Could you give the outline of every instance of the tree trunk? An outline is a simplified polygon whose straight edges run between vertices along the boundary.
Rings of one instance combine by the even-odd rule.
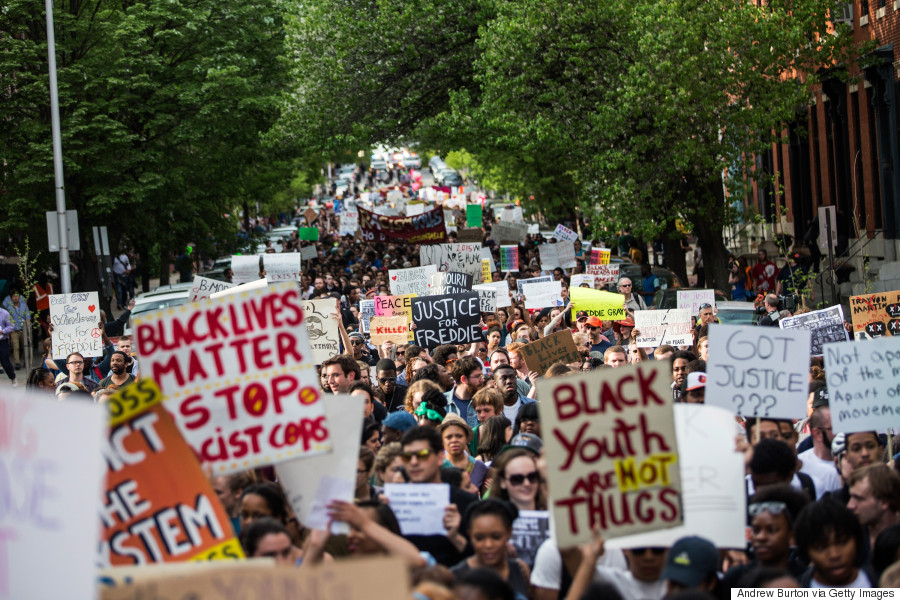
[[[664,256],[664,266],[673,271],[680,280],[686,287],[688,283],[685,254],[681,247],[680,239],[682,234],[677,230],[674,220],[667,220],[665,232],[663,234]]]
[[[170,263],[169,257],[164,244],[161,244],[159,250],[160,254],[159,258],[160,262],[160,286],[167,285],[170,283],[169,277],[170,273],[169,269]]]
[[[728,282],[727,258],[728,254],[724,241],[721,228],[714,226],[710,226],[709,222],[701,220],[695,226],[702,252],[707,284],[711,288],[722,291],[729,298],[731,285]]]

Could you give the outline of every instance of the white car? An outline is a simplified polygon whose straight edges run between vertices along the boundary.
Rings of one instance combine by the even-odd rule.
[[[130,314],[127,329],[131,329],[132,320],[137,316],[151,312],[173,307],[180,306],[188,302],[192,283],[181,283],[168,286],[161,286],[155,291],[139,295],[135,299],[135,305]]]

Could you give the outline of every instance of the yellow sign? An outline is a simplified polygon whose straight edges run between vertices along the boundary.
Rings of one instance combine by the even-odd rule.
[[[609,321],[624,319],[626,315],[624,308],[625,299],[623,295],[581,287],[576,287],[569,290],[570,298],[573,305],[572,316],[574,322],[578,311],[586,311],[589,316],[596,316],[602,320]]]
[[[490,266],[490,259],[482,259],[482,270],[483,282],[488,283],[492,282],[492,276]]]

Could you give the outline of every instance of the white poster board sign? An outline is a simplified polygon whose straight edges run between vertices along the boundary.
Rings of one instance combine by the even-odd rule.
[[[706,405],[719,406],[735,414],[747,417],[763,416],[797,419],[805,417],[808,392],[810,337],[809,331],[800,329],[784,330],[772,327],[754,327],[714,324],[709,327],[709,355],[705,396]]]
[[[835,434],[842,432],[878,431],[900,426],[900,395],[897,390],[900,379],[900,338],[893,336],[861,341],[826,344],[824,350],[824,362],[830,399],[832,429]]]
[[[568,240],[573,241],[578,239],[578,233],[560,224],[556,228],[554,232],[554,237],[558,240],[563,241]]]
[[[232,288],[235,284],[204,277],[199,275],[194,275],[193,284],[190,292],[191,296],[190,301],[195,302],[208,298],[213,294],[220,291]]]
[[[340,340],[338,299],[328,299],[310,300],[302,301],[302,306],[305,313],[304,318],[312,352],[312,361],[318,365],[333,356],[340,354]]]
[[[82,293],[60,294],[51,295],[49,299],[50,320],[53,325],[52,344],[52,358],[65,359],[70,353],[78,352],[87,357],[103,356],[102,332],[100,328],[100,315],[99,296],[97,292],[86,292]]]
[[[370,300],[360,300],[360,332],[365,334],[369,333],[370,325],[370,319],[376,316],[375,301],[374,299]]]
[[[436,264],[427,264],[423,266],[401,269],[392,269],[388,271],[391,295],[403,295],[407,294],[426,295],[430,295],[430,276],[438,271]]]
[[[450,243],[446,244],[420,245],[420,265],[435,265],[438,271],[455,272],[460,272],[472,275],[474,283],[482,283],[482,274],[481,255],[482,245],[478,243]]]
[[[701,305],[705,303],[715,307],[715,295],[714,290],[708,289],[703,290],[679,290],[677,293],[677,309],[687,309],[692,317],[698,316]]]
[[[654,348],[666,344],[676,347],[681,346],[689,346],[693,344],[693,338],[690,313],[685,309],[672,309],[668,310],[641,310],[635,311],[635,324],[634,329],[640,332],[637,341],[637,346],[641,348]]]
[[[233,255],[231,261],[231,267],[233,275],[232,280],[236,285],[253,282],[260,279],[260,255]]]
[[[620,275],[620,263],[612,263],[605,265],[586,265],[586,272],[594,277],[594,288],[606,287],[609,284],[618,282]]]
[[[498,289],[489,286],[487,287],[473,286],[473,291],[477,291],[479,295],[480,307],[480,311],[483,313],[492,313],[497,310],[498,296]]]
[[[309,246],[304,246],[300,248],[300,255],[303,260],[307,261],[316,259],[318,255],[317,247],[314,244]]]
[[[339,222],[339,236],[353,235],[358,231],[359,223],[358,212],[343,211],[345,212],[340,213]],[[374,212],[381,214],[377,207]]]
[[[570,240],[553,243],[546,243],[539,246],[539,252],[541,267],[543,271],[552,270],[556,268],[570,269],[575,267],[577,263],[575,257],[574,242]]]
[[[593,289],[595,285],[595,279],[594,275],[584,274],[575,274],[571,276],[570,283],[570,287],[579,287],[583,284],[586,284],[588,287]]]
[[[478,290],[481,298],[481,290],[492,289],[496,291],[496,306],[495,310],[499,308],[505,308],[511,306],[512,300],[510,296],[510,291],[508,281],[498,281],[474,285],[473,288],[474,292]]]
[[[805,329],[810,331],[811,337],[811,356],[822,356],[825,344],[847,341],[850,337],[844,326],[844,317],[841,304],[823,309],[809,312],[790,317],[779,319],[779,328],[784,329]]]
[[[396,517],[403,535],[447,535],[443,524],[444,509],[450,504],[450,490],[448,484],[407,484],[387,483],[384,488],[385,494]]]
[[[263,254],[263,267],[266,272],[266,279],[268,282],[289,281],[299,281],[301,268],[301,253],[282,253],[278,254]]]
[[[527,283],[523,285],[523,292],[525,299],[525,309],[539,309],[549,307],[562,307],[564,304],[561,294],[562,289],[560,280],[547,282]]]

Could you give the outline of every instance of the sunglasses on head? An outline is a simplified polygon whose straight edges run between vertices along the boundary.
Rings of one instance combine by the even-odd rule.
[[[518,474],[510,475],[507,479],[508,483],[513,486],[519,486],[524,484],[526,480],[531,484],[536,484],[539,480],[539,475],[537,471],[535,471],[525,474]]]
[[[666,547],[641,547],[631,549],[632,553],[641,555],[649,551],[658,556],[666,552]]]
[[[424,460],[428,458],[428,457],[435,452],[430,448],[427,448],[412,452],[402,452],[400,456],[404,462],[410,462],[414,456],[416,458],[419,460]]]
[[[784,502],[770,501],[768,502],[753,503],[749,505],[748,512],[751,517],[754,517],[764,512],[767,512],[773,514],[780,514],[786,510],[786,505]]]
[[[712,308],[712,305],[709,303],[702,303],[701,305],[700,303],[699,309],[708,309]]]

